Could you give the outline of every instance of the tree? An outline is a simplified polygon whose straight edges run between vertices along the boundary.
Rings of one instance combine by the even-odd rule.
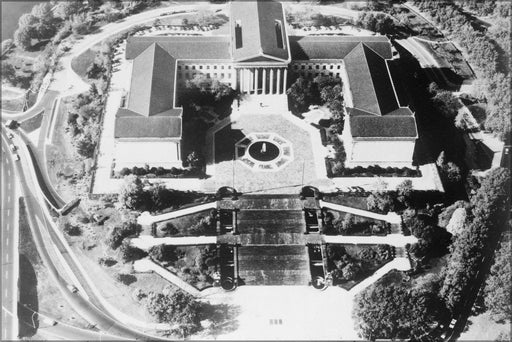
[[[409,289],[404,283],[392,284],[384,284],[381,279],[358,294],[354,300],[353,316],[355,320],[356,326],[363,338],[370,340],[381,339],[408,339],[417,340],[421,337],[421,341],[436,341],[435,337],[429,338],[428,332],[432,331],[439,322],[445,319],[447,315],[447,310],[434,291],[423,291],[415,289]]]
[[[501,233],[506,224],[510,210],[510,170],[503,168],[498,168],[490,171],[475,194],[471,199],[472,208],[471,213],[473,218],[468,225],[458,236],[450,247],[450,256],[446,265],[443,270],[444,280],[439,293],[445,300],[449,308],[455,312],[458,312],[470,292],[468,290],[476,278],[484,259],[494,247],[493,243]]]
[[[410,202],[413,192],[413,187],[411,179],[407,179],[403,181],[397,186],[397,197],[398,201],[405,204],[409,202]]]
[[[78,13],[82,10],[83,6],[80,0],[71,0],[70,1],[66,1],[58,2],[54,10],[55,15],[65,20]]]
[[[186,164],[192,168],[197,169],[197,168],[201,168],[203,165],[203,159],[199,154],[198,152],[194,151],[187,156],[186,160]]]
[[[432,101],[434,106],[440,114],[449,119],[454,120],[457,115],[459,110],[462,106],[458,99],[454,96],[453,96],[451,92],[442,90],[438,92],[433,96]]]
[[[34,35],[34,27],[32,26],[25,26],[19,25],[18,29],[14,32],[14,43],[19,47],[25,50],[29,49],[32,45],[32,39]],[[25,14],[20,18],[20,22],[24,15],[25,16],[30,16],[30,14]]]
[[[155,260],[160,262],[165,261],[177,260],[175,247],[171,245],[160,244],[155,246],[151,247],[148,252],[150,257]]]
[[[136,222],[128,221],[130,222],[125,222],[120,226],[113,227],[111,232],[106,241],[110,248],[114,249],[114,250],[121,246],[125,238],[140,232],[140,226]]]
[[[343,278],[349,281],[357,278],[361,270],[360,266],[354,262],[350,262],[341,269]]]
[[[175,325],[173,331],[181,332],[183,335],[187,335],[200,329],[200,318],[199,313],[202,305],[190,295],[181,290],[177,290],[169,294],[154,293],[150,292],[147,297],[146,303],[148,312],[157,319],[158,322]]]
[[[376,190],[378,191],[372,191],[372,193],[368,196],[366,200],[368,209],[372,211],[376,211],[384,213],[388,212],[394,208],[394,199],[388,191]]]
[[[132,175],[124,177],[124,181],[119,191],[119,202],[125,207],[131,209],[137,209],[145,203],[146,196],[142,182],[138,176]]]
[[[147,256],[146,252],[136,247],[130,245],[130,241],[128,240],[124,240],[121,245],[120,248],[120,252],[123,262],[131,262],[137,260],[138,260]]]
[[[512,251],[510,239],[505,239],[502,243],[496,254],[494,263],[484,289],[485,297],[485,305],[490,311],[492,319],[497,322],[501,322],[509,319],[512,315],[512,304],[510,281],[512,277],[510,258]]]
[[[299,114],[305,112],[310,104],[319,104],[317,92],[312,82],[303,78],[304,77],[298,77],[295,81],[287,90],[287,94],[290,100],[291,109],[294,114]]]
[[[1,66],[1,74],[2,80],[5,80],[12,84],[15,81],[16,77],[16,71],[13,65],[7,61],[2,61]]]
[[[31,13],[37,20],[37,21],[34,27],[36,35],[34,38],[41,40],[50,38],[54,36],[57,31],[57,27],[58,21],[54,16],[52,9],[54,5],[49,2],[44,2],[39,4],[38,4],[33,7]]]

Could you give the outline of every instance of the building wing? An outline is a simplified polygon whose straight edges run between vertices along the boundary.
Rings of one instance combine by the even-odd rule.
[[[286,22],[282,6],[279,2],[269,0],[267,1],[232,1],[230,10],[231,48],[232,59],[236,62],[241,62],[258,56],[262,56],[279,61],[287,62],[291,59],[288,46],[288,37],[286,31]]]

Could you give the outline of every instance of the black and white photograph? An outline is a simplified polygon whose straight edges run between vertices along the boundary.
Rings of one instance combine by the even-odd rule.
[[[333,341],[504,342],[511,341],[512,296],[511,141],[511,2],[506,0],[175,0],[71,0],[49,1],[1,0],[1,76],[0,265],[1,341],[204,341]]]

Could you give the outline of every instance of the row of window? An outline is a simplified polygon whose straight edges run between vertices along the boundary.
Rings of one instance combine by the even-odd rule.
[[[204,76],[205,74],[207,78],[211,78],[211,77],[215,78],[226,79],[224,78],[230,79],[232,74],[230,73],[224,74],[226,73],[205,73]],[[185,79],[191,79],[200,74],[201,73],[190,73],[186,72],[182,74],[180,71],[177,75],[177,78],[180,79],[184,78]]]
[[[212,69],[216,70],[217,69],[232,69],[232,66],[230,65],[219,65],[221,66],[213,65],[214,66],[206,65],[197,65],[199,66],[194,65],[188,66],[190,65],[184,65],[183,68],[185,70],[190,70],[188,69],[194,70],[199,69],[197,70],[202,70],[203,68],[207,70]],[[178,70],[182,70],[182,65],[178,65]]]
[[[317,72],[315,73],[306,71],[304,72],[298,71],[300,72],[296,72],[304,78],[308,78],[312,79],[315,77],[322,75],[326,76],[328,75],[332,77],[339,78],[341,78],[341,74],[340,73],[328,72],[330,73],[324,72]]]
[[[341,65],[340,64],[334,65],[333,64],[329,65],[301,64],[294,64],[293,67],[294,70],[314,70],[312,69],[320,70],[320,69],[324,70],[328,70],[341,69]]]

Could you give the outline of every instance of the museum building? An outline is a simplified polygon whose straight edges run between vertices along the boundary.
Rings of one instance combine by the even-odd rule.
[[[414,114],[398,94],[398,86],[391,75],[391,62],[394,58],[391,43],[386,36],[288,36],[284,11],[281,3],[274,1],[231,1],[230,6],[229,36],[134,36],[127,38],[126,59],[131,62],[132,70],[130,89],[123,106],[117,112],[115,125],[116,155],[131,155],[133,159],[116,160],[116,168],[145,165],[168,167],[181,167],[182,119],[183,110],[176,101],[176,90],[199,73],[227,84],[241,93],[264,95],[285,94],[291,75],[312,78],[322,74],[342,78],[347,115],[342,136],[347,155],[346,166],[378,164],[384,166],[411,166],[415,142],[418,136]],[[128,152],[140,148],[158,152],[159,160],[145,160],[143,155]]]

